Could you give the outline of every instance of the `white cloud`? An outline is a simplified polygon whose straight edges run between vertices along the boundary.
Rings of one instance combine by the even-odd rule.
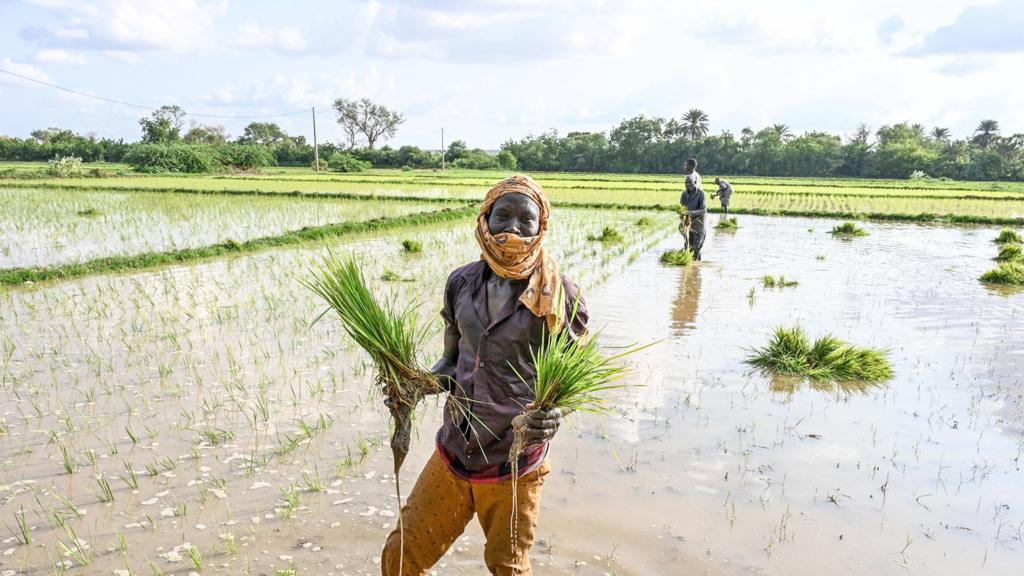
[[[10,58],[3,58],[0,62],[0,67],[20,75],[37,80],[46,82],[50,82],[50,79],[44,72],[30,64],[12,61]],[[38,86],[28,80],[5,74],[0,74],[0,83],[5,83],[13,85],[28,86]]]
[[[71,52],[61,49],[45,49],[38,52],[35,56],[36,62],[51,63],[86,64],[87,62],[85,55],[77,52]]]
[[[302,29],[296,26],[271,27],[250,21],[239,27],[236,33],[229,42],[232,47],[242,49],[268,49],[286,52],[301,52],[307,50],[307,43]]]

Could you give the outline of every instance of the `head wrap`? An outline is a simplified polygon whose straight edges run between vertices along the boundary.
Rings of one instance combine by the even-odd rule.
[[[546,252],[542,244],[547,229],[550,212],[550,203],[544,191],[536,181],[526,175],[513,175],[499,182],[488,192],[480,209],[477,221],[476,238],[482,250],[481,257],[498,276],[515,280],[528,279],[527,286],[519,299],[534,315],[546,319],[549,329],[553,332],[560,330],[564,322],[564,292],[562,280],[557,263]],[[533,200],[540,208],[539,230],[536,236],[523,237],[508,233],[490,234],[488,219],[493,205],[499,198],[512,193],[522,194]]]

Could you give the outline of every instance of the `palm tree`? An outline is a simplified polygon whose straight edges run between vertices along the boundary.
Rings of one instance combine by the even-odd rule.
[[[683,117],[683,134],[692,140],[696,140],[705,137],[709,131],[709,118],[707,114],[699,109],[690,109]]]
[[[930,135],[935,141],[940,142],[947,142],[950,138],[950,131],[948,128],[936,127],[931,130]]]
[[[918,140],[924,142],[926,135],[926,129],[922,124],[916,123],[910,126],[910,129],[914,134]]]
[[[772,128],[777,134],[780,140],[786,140],[792,136],[790,129],[787,124],[773,124]]]
[[[998,121],[989,119],[981,121],[975,131],[974,142],[983,148],[987,147],[1000,132]]]

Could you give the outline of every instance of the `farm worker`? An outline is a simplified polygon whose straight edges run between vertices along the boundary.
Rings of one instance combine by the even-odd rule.
[[[716,177],[715,182],[718,186],[718,192],[712,193],[711,198],[713,199],[717,196],[719,197],[724,214],[727,216],[730,199],[733,193],[733,188],[730,183],[720,178]]]
[[[686,211],[686,217],[689,223],[688,246],[692,252],[695,260],[701,260],[701,250],[705,237],[705,226],[704,222],[707,211],[705,193],[702,187],[701,177],[697,171],[697,159],[689,158],[685,165],[685,189],[680,198],[680,203]]]
[[[409,575],[425,575],[446,552],[476,514],[486,537],[484,560],[491,575],[532,575],[528,554],[533,543],[540,507],[541,490],[549,471],[548,444],[559,427],[563,414],[556,408],[529,419],[526,436],[528,446],[518,461],[517,524],[513,543],[511,467],[508,458],[513,438],[512,419],[525,410],[533,399],[533,391],[516,373],[531,383],[537,375],[530,356],[548,332],[567,329],[574,338],[585,334],[588,315],[582,300],[572,315],[579,290],[574,282],[559,272],[559,267],[543,244],[551,208],[544,190],[529,176],[515,175],[497,183],[486,195],[477,219],[475,233],[482,259],[453,270],[446,283],[442,316],[445,322],[443,356],[431,371],[438,375],[450,394],[433,452],[401,511],[404,524],[404,542],[398,527],[388,536],[382,555],[382,576]]]

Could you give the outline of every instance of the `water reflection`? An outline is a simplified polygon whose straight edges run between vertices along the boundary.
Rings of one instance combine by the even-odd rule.
[[[806,377],[770,374],[770,387],[773,392],[786,395],[788,401],[797,392],[806,388],[827,393],[833,393],[837,396],[848,396],[856,394],[867,395],[872,391],[886,388],[886,382],[868,382],[853,380],[832,381],[811,379]]]
[[[672,320],[671,327],[673,336],[681,336],[695,327],[701,290],[701,265],[697,264],[680,269],[678,290],[672,306]]]

